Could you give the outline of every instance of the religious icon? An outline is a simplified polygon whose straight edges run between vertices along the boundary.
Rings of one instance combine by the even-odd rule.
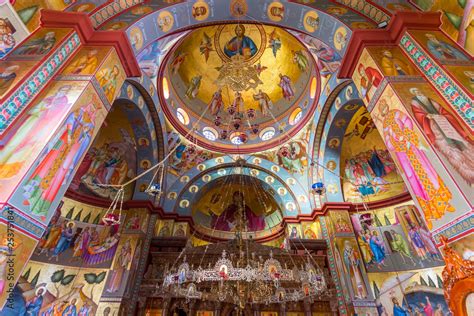
[[[215,116],[215,115],[219,114],[220,110],[224,107],[224,105],[222,97],[222,89],[218,89],[213,95],[213,96],[209,104],[210,113]]]
[[[244,105],[244,100],[240,91],[236,91],[235,96],[235,98],[231,106],[232,109],[234,113],[239,113],[243,112],[245,108]]]
[[[41,161],[34,171],[23,186],[23,205],[27,205],[32,213],[44,220],[53,201],[64,183],[68,183],[70,178],[72,178],[74,168],[79,162],[92,140],[93,133],[95,126],[96,109],[91,102],[85,106],[77,109],[70,113],[57,134],[50,142],[51,145],[41,155]]]
[[[110,103],[115,99],[115,94],[118,82],[118,77],[120,73],[119,67],[115,65],[111,68],[106,68],[102,70],[97,73],[97,79],[100,86],[104,92]]]
[[[301,71],[305,71],[308,69],[309,65],[308,56],[307,58],[306,52],[302,51],[303,50],[293,51],[292,49],[293,59],[293,63],[295,63]]]
[[[348,41],[347,30],[343,27],[341,27],[337,29],[334,36],[334,45],[336,49],[340,51],[346,47]]]
[[[70,247],[75,232],[74,231],[75,223],[71,221],[67,222],[64,222],[59,239],[54,249],[51,257],[49,257],[49,260],[56,259],[56,262],[58,262],[58,258],[60,254],[61,254]]]
[[[294,91],[290,77],[286,76],[288,75],[279,74],[280,80],[280,81],[278,85],[281,87],[282,93],[284,98],[289,101],[293,98],[295,94]]]
[[[387,49],[382,52],[381,67],[385,75],[390,76],[397,76],[412,75],[413,73],[412,67],[406,62],[397,57],[394,56],[392,50]]]
[[[440,218],[447,212],[454,212],[454,207],[449,203],[452,198],[452,194],[446,186],[444,182],[436,172],[426,155],[423,144],[414,130],[413,121],[404,113],[398,110],[391,110],[386,100],[383,99],[379,101],[380,113],[382,117],[385,142],[388,150],[394,152],[420,205],[424,212],[428,227],[432,228],[432,221]]]
[[[218,230],[227,231],[231,231],[237,229],[237,225],[241,224],[240,222],[242,219],[237,217],[241,215],[244,219],[245,217],[246,225],[249,231],[257,231],[265,229],[265,220],[264,216],[256,215],[245,202],[244,194],[240,191],[234,191],[231,204],[229,204],[223,212],[218,216],[211,212],[211,227]]]
[[[269,37],[269,44],[268,48],[271,48],[272,50],[273,55],[275,58],[278,51],[279,50],[280,50],[282,45],[280,37],[277,35],[276,30],[275,28],[270,34]]]
[[[194,76],[191,80],[188,87],[186,91],[186,97],[190,99],[194,99],[198,95],[202,77],[201,75],[197,75],[199,76]]]
[[[111,276],[106,286],[106,291],[109,293],[114,293],[118,292],[121,288],[123,283],[126,279],[126,272],[130,263],[132,260],[132,247],[130,239],[126,239],[125,243],[121,246],[120,250],[116,254],[116,258],[114,266],[110,273]]]
[[[474,143],[471,139],[469,133],[465,131],[454,116],[441,105],[441,103],[430,97],[419,87],[413,87],[408,90],[413,96],[410,103],[413,114],[415,119],[429,140],[439,151],[442,155],[470,186],[474,184],[474,159],[472,154],[474,151]]]
[[[427,44],[428,49],[434,56],[442,61],[463,60],[468,60],[464,53],[463,53],[458,49],[452,45],[443,40],[438,38],[435,34],[431,33],[425,33],[425,37],[427,38],[426,46]]]
[[[367,298],[368,294],[363,277],[363,270],[360,255],[357,249],[349,240],[345,240],[344,245],[343,254],[343,258],[345,270],[351,282],[352,287],[355,298],[362,299]]]
[[[185,60],[185,59],[188,54],[189,53],[184,53],[178,52],[174,58],[170,65],[170,69],[172,74],[176,74],[178,71],[181,65]]]
[[[253,56],[257,53],[257,47],[253,40],[249,37],[245,35],[245,28],[242,24],[238,24],[235,28],[235,36],[225,44],[224,52],[227,57],[232,57],[236,55],[241,55],[247,59]]]
[[[15,46],[16,42],[14,37],[13,36],[13,32],[14,34],[16,30],[9,20],[8,18],[0,18],[0,59],[2,58],[12,50]]]
[[[271,109],[273,108],[273,104],[269,96],[260,89],[258,93],[253,95],[254,100],[258,101],[259,102],[260,110],[261,111],[263,116],[269,116],[271,113]]]
[[[92,49],[87,51],[87,54],[85,54],[76,60],[71,63],[68,67],[66,71],[72,74],[93,74],[96,69],[98,64],[98,60],[97,56],[98,52],[97,49]]]
[[[56,43],[56,33],[53,31],[46,33],[43,38],[28,41],[16,50],[16,54],[21,55],[43,55],[49,53]]]
[[[382,76],[378,70],[369,66],[365,67],[361,62],[358,67],[358,72],[360,76],[360,83],[359,83],[362,96],[368,104],[380,84],[382,80]]]
[[[204,55],[206,63],[208,61],[209,57],[211,51],[214,51],[211,39],[207,34],[207,33],[204,32],[203,37],[200,44],[199,48],[201,55]]]

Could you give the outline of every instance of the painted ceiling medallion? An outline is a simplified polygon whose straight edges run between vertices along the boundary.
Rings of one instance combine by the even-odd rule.
[[[157,81],[169,85],[161,87],[161,99],[166,106],[165,113],[172,124],[182,135],[190,135],[189,130],[193,129],[193,141],[206,148],[214,151],[234,153],[246,153],[269,148],[294,135],[303,127],[313,112],[319,90],[319,76],[312,56],[298,39],[286,31],[277,27],[254,24],[225,24],[217,26],[202,27],[191,32],[176,44],[166,58],[160,75],[167,79]],[[182,109],[179,117],[190,116],[189,124],[184,124],[176,118],[176,107]],[[273,131],[263,136],[262,131]],[[295,109],[299,118],[295,121]]]

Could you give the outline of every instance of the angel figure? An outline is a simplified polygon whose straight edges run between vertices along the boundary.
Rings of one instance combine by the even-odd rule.
[[[178,71],[181,65],[185,60],[185,59],[188,54],[189,53],[178,53],[175,57],[171,63],[170,68],[171,66],[171,72],[172,74],[176,74]]]
[[[202,76],[200,75],[193,77],[186,92],[186,96],[191,99],[194,99],[197,95],[198,94],[201,83]]]
[[[283,96],[285,99],[290,100],[295,96],[294,91],[292,85],[291,79],[286,75],[284,75],[280,73],[279,75],[280,79],[280,83],[278,85],[281,87]]]
[[[268,48],[271,48],[274,56],[275,58],[279,49],[281,49],[282,43],[280,39],[277,35],[276,33],[276,29],[275,29],[270,33],[269,38],[269,44]]]
[[[204,55],[206,62],[208,61],[209,55],[211,51],[215,51],[213,50],[211,38],[206,34],[208,33],[204,33],[199,48],[201,55]]]
[[[254,100],[258,101],[260,108],[261,111],[264,116],[266,116],[270,115],[270,111],[273,107],[273,104],[269,96],[264,92],[260,89],[258,93],[253,95]]]
[[[296,63],[298,67],[302,72],[306,71],[307,68],[308,70],[309,62],[307,56],[302,50],[294,51],[292,49],[293,57],[293,63]]]

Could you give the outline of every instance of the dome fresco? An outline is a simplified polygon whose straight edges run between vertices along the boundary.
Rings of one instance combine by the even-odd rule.
[[[278,141],[296,133],[310,117],[317,101],[316,96],[319,85],[319,78],[312,55],[301,42],[285,30],[277,27],[253,24],[227,24],[199,28],[191,32],[179,41],[167,56],[158,82],[162,100],[166,106],[165,113],[173,126],[184,136],[196,138],[201,146],[217,151],[230,152],[248,151],[257,146],[269,148]],[[188,135],[193,128],[195,133]]]
[[[470,199],[474,192],[474,123],[472,113],[474,30],[474,0],[51,0],[3,1],[0,7],[0,196],[3,218],[0,222],[0,315],[141,315],[178,316],[281,315],[467,315],[472,308],[474,216]]]

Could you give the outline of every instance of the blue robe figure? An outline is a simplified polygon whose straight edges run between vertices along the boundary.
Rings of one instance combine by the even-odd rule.
[[[428,40],[427,42],[427,46],[430,52],[437,58],[441,60],[468,60],[466,56],[459,50],[453,46],[447,43],[442,40],[440,40],[433,34],[429,33],[425,35]]]
[[[225,56],[232,57],[236,55],[241,55],[247,58],[254,56],[257,52],[257,48],[255,44],[252,39],[244,35],[245,33],[245,26],[238,24],[235,28],[235,32],[236,36],[234,37],[225,45],[224,50]]]
[[[76,299],[73,299],[69,305],[65,308],[62,314],[62,316],[77,316],[77,309],[75,305],[77,301]]]
[[[65,251],[65,250],[69,248],[71,242],[74,235],[73,228],[72,230],[73,223],[69,221],[66,228],[62,231],[61,236],[55,249],[54,248],[53,257],[58,257],[58,255]]]
[[[405,309],[401,306],[400,305],[397,298],[393,297],[392,299],[393,305],[393,316],[407,316],[411,315],[406,311],[408,310]]]
[[[369,246],[373,254],[373,261],[376,263],[380,263],[384,261],[385,257],[385,251],[382,244],[376,236],[371,236],[369,244]]]
[[[368,161],[368,163],[371,168],[377,177],[382,177],[386,175],[386,171],[385,170],[384,165],[377,153],[376,150],[373,150],[370,158]]]
[[[26,305],[26,311],[24,315],[27,316],[39,316],[39,313],[42,306],[43,300],[43,292],[44,292],[43,288],[39,288],[41,289],[38,289],[36,294],[34,298],[29,302]]]

